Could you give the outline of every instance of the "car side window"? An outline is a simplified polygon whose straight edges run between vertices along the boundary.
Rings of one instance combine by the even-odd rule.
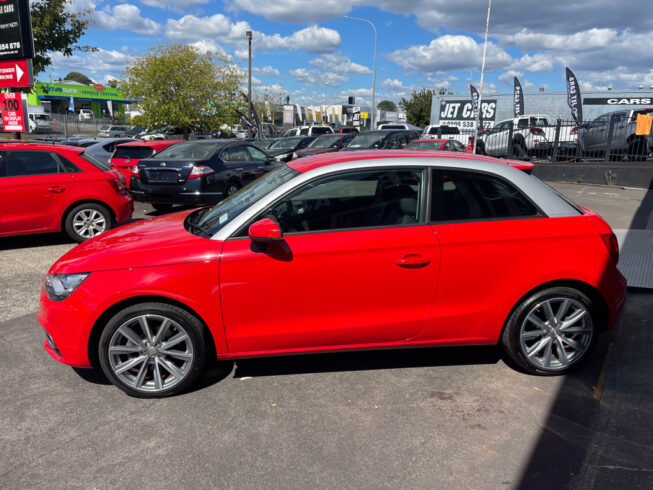
[[[384,148],[389,149],[397,149],[401,147],[400,145],[399,136],[398,134],[391,134],[393,135],[389,135],[386,141]]]
[[[527,129],[529,126],[529,119],[527,118],[522,118],[518,120],[518,124],[517,128],[520,129]]]
[[[54,157],[59,161],[60,165],[60,169],[62,173],[77,173],[82,171],[78,167],[65,157],[59,154],[54,154]]]
[[[455,140],[452,140],[451,143],[454,147],[454,150],[464,152],[466,149],[466,147],[461,143]]]
[[[384,169],[341,173],[337,175],[324,177],[308,183],[271,206],[259,215],[256,220],[268,217],[276,220],[283,233],[328,231],[344,229],[399,226],[418,223],[420,219],[420,206],[422,191],[423,171],[419,169]]]
[[[264,152],[253,146],[248,146],[247,149],[250,154],[251,158],[251,160],[256,161],[266,162],[269,159]]]
[[[441,169],[432,171],[432,189],[431,212],[430,220],[436,222],[458,221],[537,216],[539,211],[524,195],[506,181],[494,176],[470,171],[452,170]]]
[[[451,151],[453,149],[451,141],[447,141],[442,149],[444,151]]]
[[[250,160],[250,155],[245,146],[236,146],[227,149],[221,154],[222,158],[225,162],[234,163],[246,162]]]
[[[24,151],[17,150],[6,152],[6,177],[41,175],[56,174],[60,172],[59,163],[55,158],[51,152],[45,151]]]

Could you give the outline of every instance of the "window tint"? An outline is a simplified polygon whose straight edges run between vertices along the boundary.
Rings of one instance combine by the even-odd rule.
[[[449,142],[446,142],[443,148],[444,151],[451,151],[453,150],[451,141],[447,141]]]
[[[175,144],[161,151],[153,157],[157,159],[180,159],[205,160],[209,158],[219,146],[218,145],[203,143],[190,142]]]
[[[417,223],[419,219],[419,204],[422,191],[422,170],[406,169],[408,170],[381,170],[345,173],[320,179],[307,184],[264,211],[257,219],[268,217],[275,218],[284,233],[333,230],[354,228],[388,226]]]
[[[60,168],[61,172],[68,173],[76,173],[82,171],[78,167],[65,157],[59,154],[54,154],[55,159],[57,159],[60,163]]]
[[[432,188],[431,221],[444,221],[532,216],[537,215],[537,209],[516,189],[501,179],[488,175],[466,171],[448,170],[432,170]]]
[[[138,159],[147,158],[151,156],[154,152],[152,148],[144,146],[143,147],[131,146],[124,146],[126,147],[117,146],[115,150],[114,158],[129,159]]]
[[[262,161],[264,162],[268,160],[268,158],[266,154],[257,148],[253,146],[248,146],[247,149],[248,150],[251,157],[251,160],[256,161]]]
[[[79,155],[79,156],[87,161],[93,165],[97,168],[102,171],[109,171],[113,168],[108,164],[100,160],[92,154],[85,152]]]
[[[301,128],[300,133],[298,134],[303,135],[308,135],[308,128]]]
[[[461,143],[455,140],[452,140],[451,143],[453,146],[454,151],[466,151],[466,147]]]
[[[228,148],[222,152],[221,157],[224,161],[230,163],[234,163],[245,162],[250,161],[250,155],[246,147],[242,146],[236,146]]]
[[[529,119],[527,118],[523,118],[518,120],[518,129],[525,129],[529,127]]]
[[[20,176],[41,175],[54,174],[59,173],[59,163],[53,156],[51,152],[43,151],[6,151],[6,177]]]
[[[324,134],[332,134],[332,130],[328,127],[314,126],[312,129],[312,133],[313,135]]]

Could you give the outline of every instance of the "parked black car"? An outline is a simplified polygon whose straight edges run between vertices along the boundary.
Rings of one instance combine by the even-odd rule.
[[[298,136],[294,137],[281,138],[271,145],[267,151],[272,156],[279,162],[288,162],[293,158],[293,154],[298,150],[306,148],[316,137],[314,136]]]
[[[179,143],[163,150],[151,158],[143,159],[134,168],[130,182],[130,191],[136,201],[151,203],[155,209],[162,211],[169,210],[173,204],[213,204],[232,194],[256,178],[274,167],[274,159],[263,151],[250,144],[239,141],[204,140]]]
[[[343,151],[378,149],[402,149],[411,141],[419,137],[421,133],[411,130],[377,130],[362,132],[354,137],[354,138]]]

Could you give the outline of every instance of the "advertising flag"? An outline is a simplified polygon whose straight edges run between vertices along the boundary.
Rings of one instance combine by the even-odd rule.
[[[472,85],[470,85],[470,89],[472,102],[472,109],[474,116],[474,120],[479,120],[479,128],[483,128],[483,123],[482,116],[479,110],[479,105],[480,95],[477,89]]]
[[[70,112],[74,112],[74,101],[73,96],[70,96],[68,109]]]
[[[520,116],[524,115],[524,96],[523,92],[522,87],[517,77],[514,77],[514,117],[516,118]]]
[[[581,95],[578,80],[572,71],[567,66],[566,71],[567,95],[567,101],[573,117],[577,124],[582,123],[582,110]]]

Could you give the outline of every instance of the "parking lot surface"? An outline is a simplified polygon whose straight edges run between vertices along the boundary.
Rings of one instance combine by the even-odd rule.
[[[630,290],[624,314],[615,331],[602,336],[592,359],[580,370],[565,377],[533,377],[508,367],[495,347],[433,349],[336,354],[214,363],[191,392],[165,400],[132,399],[109,384],[100,373],[75,369],[56,363],[42,348],[44,337],[36,318],[41,281],[51,264],[74,245],[61,235],[0,239],[0,371],[3,377],[0,392],[0,488],[208,488],[502,488],[653,488],[653,431],[649,416],[653,403],[653,362],[650,355],[653,296],[650,290]],[[650,211],[652,191],[569,184],[554,184],[564,195],[601,213],[614,228],[653,229]],[[135,220],[156,214],[149,208],[138,204]]]

